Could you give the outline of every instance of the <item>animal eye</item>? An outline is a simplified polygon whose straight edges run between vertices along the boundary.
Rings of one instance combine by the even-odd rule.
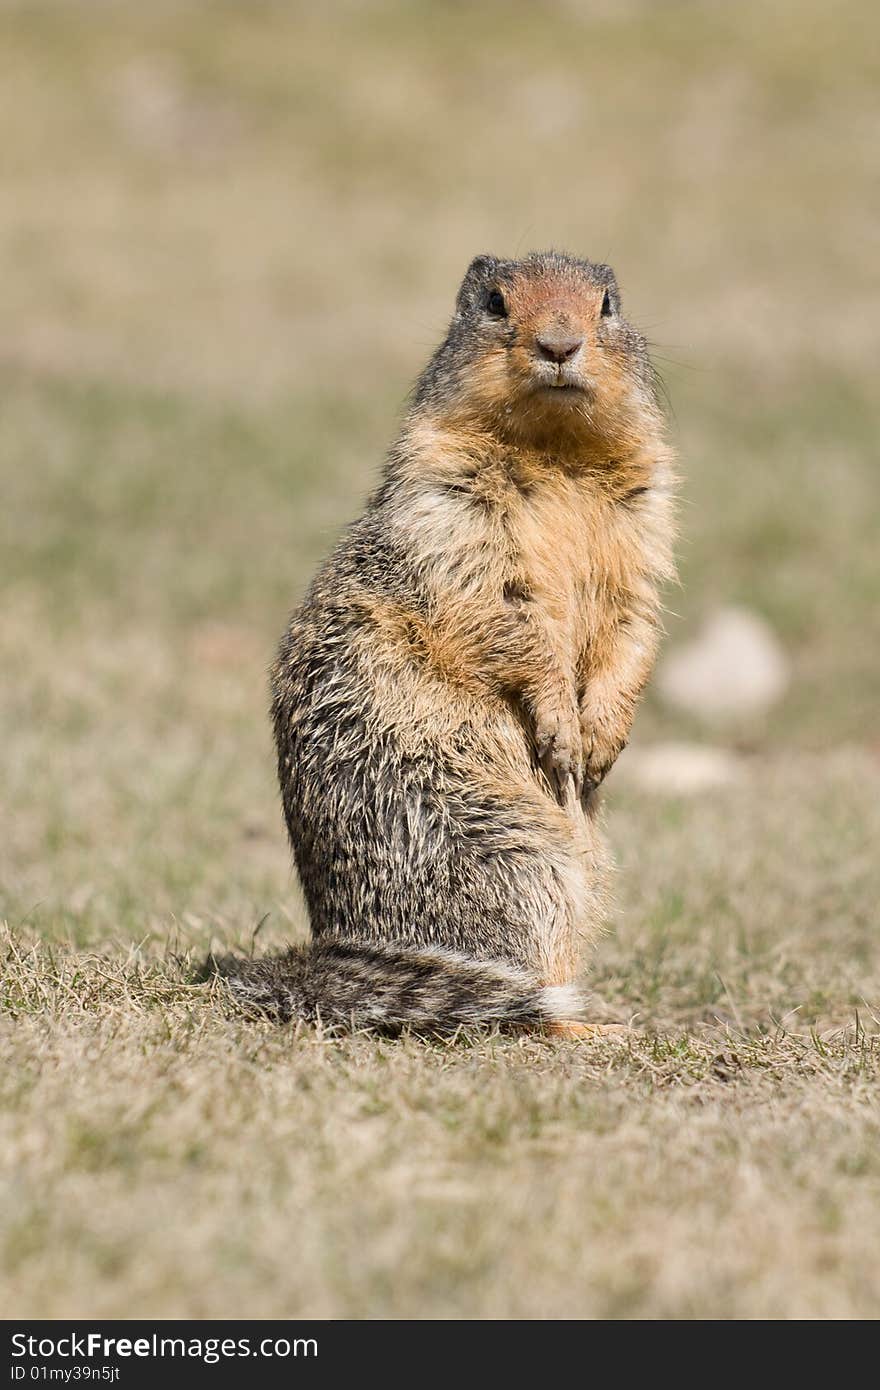
[[[489,293],[486,303],[487,312],[492,315],[498,317],[507,317],[507,307],[503,296],[499,290],[495,289]]]
[[[610,292],[606,289],[604,293],[601,308],[601,316],[606,317],[611,316],[613,312],[613,306]]]

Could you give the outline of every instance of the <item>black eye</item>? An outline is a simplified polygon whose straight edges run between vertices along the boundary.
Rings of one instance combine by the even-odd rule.
[[[493,289],[489,294],[486,303],[487,312],[492,315],[498,317],[507,317],[507,307],[502,293],[497,289]]]
[[[606,288],[604,293],[601,308],[601,316],[606,317],[611,316],[614,310],[610,293]]]

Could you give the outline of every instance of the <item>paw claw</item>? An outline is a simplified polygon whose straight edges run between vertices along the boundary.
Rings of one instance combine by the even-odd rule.
[[[536,720],[535,747],[539,763],[558,800],[563,804],[568,803],[572,788],[579,799],[582,780],[579,727],[574,715],[558,714],[552,717]]]

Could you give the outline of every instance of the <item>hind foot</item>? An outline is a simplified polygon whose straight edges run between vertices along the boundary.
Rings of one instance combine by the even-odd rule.
[[[607,1038],[622,1039],[631,1035],[634,1031],[630,1026],[621,1024],[592,1024],[566,1020],[556,1020],[540,1026],[539,1031],[550,1037],[572,1040],[579,1039],[589,1040]]]

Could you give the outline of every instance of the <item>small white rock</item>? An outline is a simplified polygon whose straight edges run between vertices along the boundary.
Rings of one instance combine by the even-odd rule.
[[[762,618],[744,608],[726,607],[716,610],[692,642],[672,649],[661,662],[657,675],[657,688],[661,696],[671,705],[710,721],[729,719],[762,713],[783,695],[789,680],[788,662],[772,630]]]
[[[734,784],[743,779],[744,771],[741,760],[727,749],[682,742],[666,742],[649,746],[636,746],[625,751],[618,763],[621,779],[628,784],[650,792],[671,795],[690,795]]]

